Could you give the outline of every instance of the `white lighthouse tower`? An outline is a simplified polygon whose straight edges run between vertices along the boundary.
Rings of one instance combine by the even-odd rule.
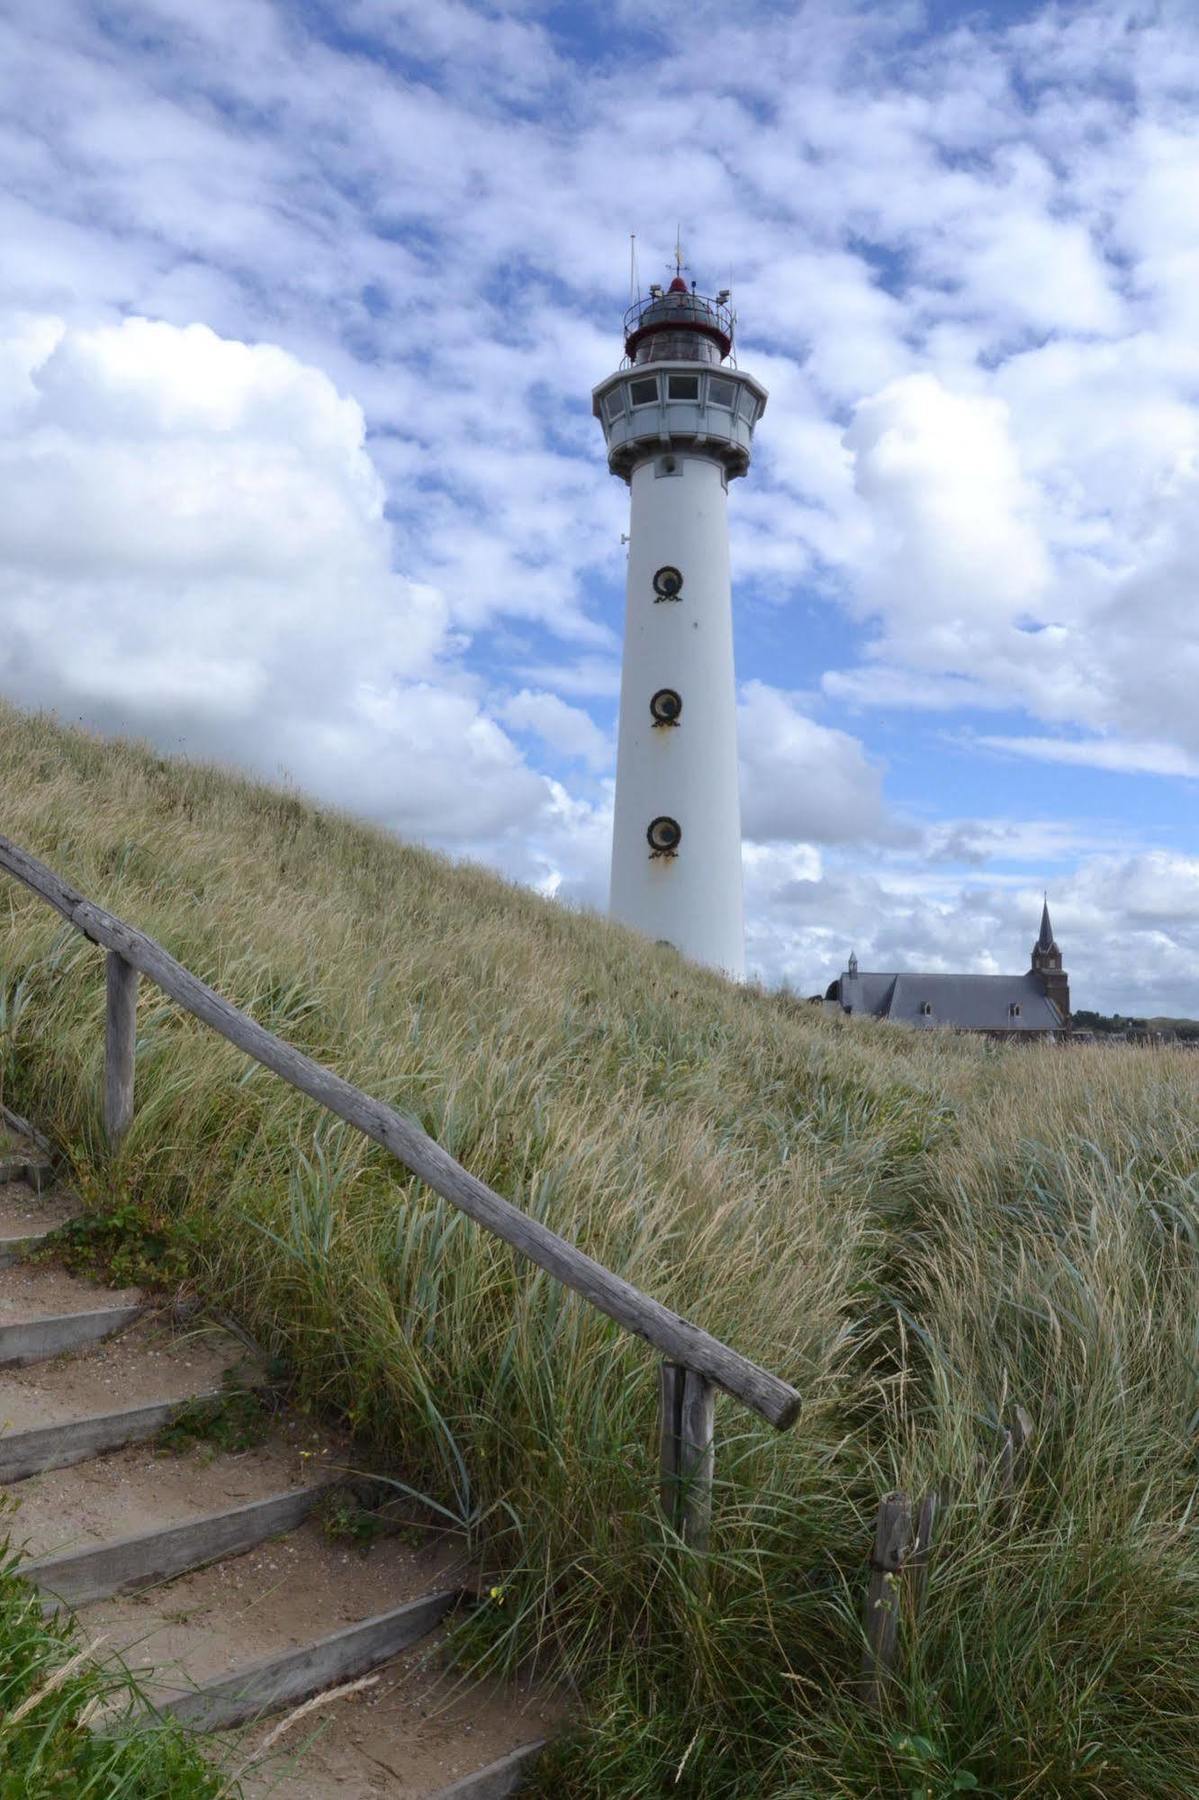
[[[677,274],[665,291],[657,284],[625,314],[625,365],[593,390],[593,409],[604,429],[610,469],[632,489],[610,904],[611,916],[739,979],[744,973],[741,848],[727,504],[728,481],[748,471],[753,429],[766,404],[766,390],[732,361],[734,320],[727,290],[707,299],[683,279],[680,253]]]

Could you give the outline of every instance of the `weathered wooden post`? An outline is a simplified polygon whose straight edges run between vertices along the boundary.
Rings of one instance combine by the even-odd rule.
[[[865,1705],[880,1712],[894,1672],[900,1618],[901,1578],[911,1545],[911,1508],[907,1494],[897,1490],[882,1497],[878,1510],[875,1543],[870,1563],[871,1573],[865,1608],[865,1644],[862,1669],[862,1694]]]
[[[139,977],[137,969],[116,951],[109,951],[106,960],[106,1015],[104,1125],[110,1148],[116,1152],[126,1134],[133,1117],[137,995]]]
[[[662,1361],[660,1372],[661,1412],[660,1461],[660,1492],[663,1511],[688,1546],[701,1554],[707,1551],[710,1537],[714,1467],[714,1388],[705,1376],[671,1361]]]

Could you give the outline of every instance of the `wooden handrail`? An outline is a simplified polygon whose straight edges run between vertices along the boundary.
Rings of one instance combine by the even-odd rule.
[[[261,1064],[378,1143],[453,1205],[578,1293],[628,1331],[650,1342],[668,1360],[709,1380],[782,1430],[795,1422],[802,1398],[794,1388],[645,1294],[489,1188],[404,1115],[357,1088],[273,1034],[184,968],[155,940],[85,898],[40,861],[0,835],[0,865],[47,902],[86,937],[146,977],[182,1007]],[[114,1143],[120,1139],[132,1113],[132,1037],[130,1019],[135,980],[110,959],[106,1115]]]

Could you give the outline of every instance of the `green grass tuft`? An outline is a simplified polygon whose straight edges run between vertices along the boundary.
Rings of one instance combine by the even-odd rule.
[[[108,1737],[87,1728],[100,1707],[124,1709],[142,1704],[137,1686],[120,1666],[87,1653],[90,1648],[69,1621],[43,1618],[38,1593],[15,1574],[16,1556],[0,1554],[0,1800],[41,1800],[56,1795],[76,1800],[208,1800],[227,1799],[229,1791],[177,1727],[152,1719]]]

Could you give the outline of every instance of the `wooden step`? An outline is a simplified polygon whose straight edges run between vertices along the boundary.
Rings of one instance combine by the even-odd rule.
[[[123,1329],[139,1317],[143,1300],[138,1288],[115,1289],[94,1284],[55,1267],[16,1265],[0,1270],[0,1366],[18,1367],[80,1349]]]
[[[19,1573],[44,1590],[48,1610],[65,1603],[74,1606],[175,1576],[227,1556],[235,1556],[298,1525],[334,1484],[327,1484],[278,1495],[172,1526],[157,1529],[83,1549],[21,1564]]]
[[[143,1309],[140,1303],[29,1319],[0,1327],[0,1366],[21,1367],[83,1348],[127,1328],[140,1317]]]
[[[392,1658],[431,1632],[461,1597],[458,1590],[451,1589],[427,1594],[396,1609],[328,1635],[309,1644],[247,1666],[226,1677],[203,1683],[195,1691],[157,1702],[158,1708],[192,1729],[206,1732],[225,1728],[259,1717],[360,1676]]]
[[[156,1436],[198,1399],[220,1400],[223,1390],[211,1389],[198,1395],[152,1403],[105,1414],[91,1415],[0,1436],[0,1483],[17,1482],[49,1470],[71,1466],[96,1456]]]
[[[272,1740],[280,1722],[263,1721],[209,1741],[213,1756],[227,1772],[236,1771],[244,1800],[330,1800],[331,1795],[439,1796],[454,1783],[480,1782],[479,1794],[519,1791],[519,1778],[534,1764],[534,1752],[567,1723],[568,1697],[539,1684],[468,1677],[445,1661],[443,1629],[375,1672],[360,1691],[317,1700],[313,1712]]]
[[[247,1381],[261,1376],[241,1342],[219,1327],[205,1324],[182,1329],[166,1314],[145,1313],[129,1330],[94,1343],[83,1356],[13,1368],[3,1375],[0,1431],[7,1435],[125,1411],[158,1402],[179,1401],[209,1394],[235,1371],[244,1371]]]
[[[431,1800],[503,1800],[517,1792],[546,1746],[546,1739],[538,1739],[522,1745],[477,1771],[466,1775],[431,1796]]]
[[[20,1181],[28,1184],[36,1192],[49,1182],[51,1175],[50,1159],[38,1153],[18,1152],[0,1152],[0,1184]]]
[[[0,1269],[22,1262],[34,1251],[43,1246],[52,1233],[54,1227],[48,1227],[43,1230],[21,1237],[0,1237]]]
[[[78,1213],[78,1202],[72,1197],[55,1191],[39,1193],[23,1181],[0,1185],[0,1269],[13,1265],[44,1243],[51,1233]]]
[[[104,1639],[103,1657],[124,1658],[141,1680],[149,1700],[158,1707],[168,1706],[189,1724],[205,1730],[251,1717],[263,1708],[344,1680],[347,1669],[358,1673],[423,1635],[454,1601],[466,1579],[464,1545],[448,1535],[414,1545],[407,1533],[384,1536],[364,1551],[355,1543],[334,1537],[314,1519],[251,1550],[138,1592],[89,1603],[77,1610],[81,1629],[90,1641]]]

